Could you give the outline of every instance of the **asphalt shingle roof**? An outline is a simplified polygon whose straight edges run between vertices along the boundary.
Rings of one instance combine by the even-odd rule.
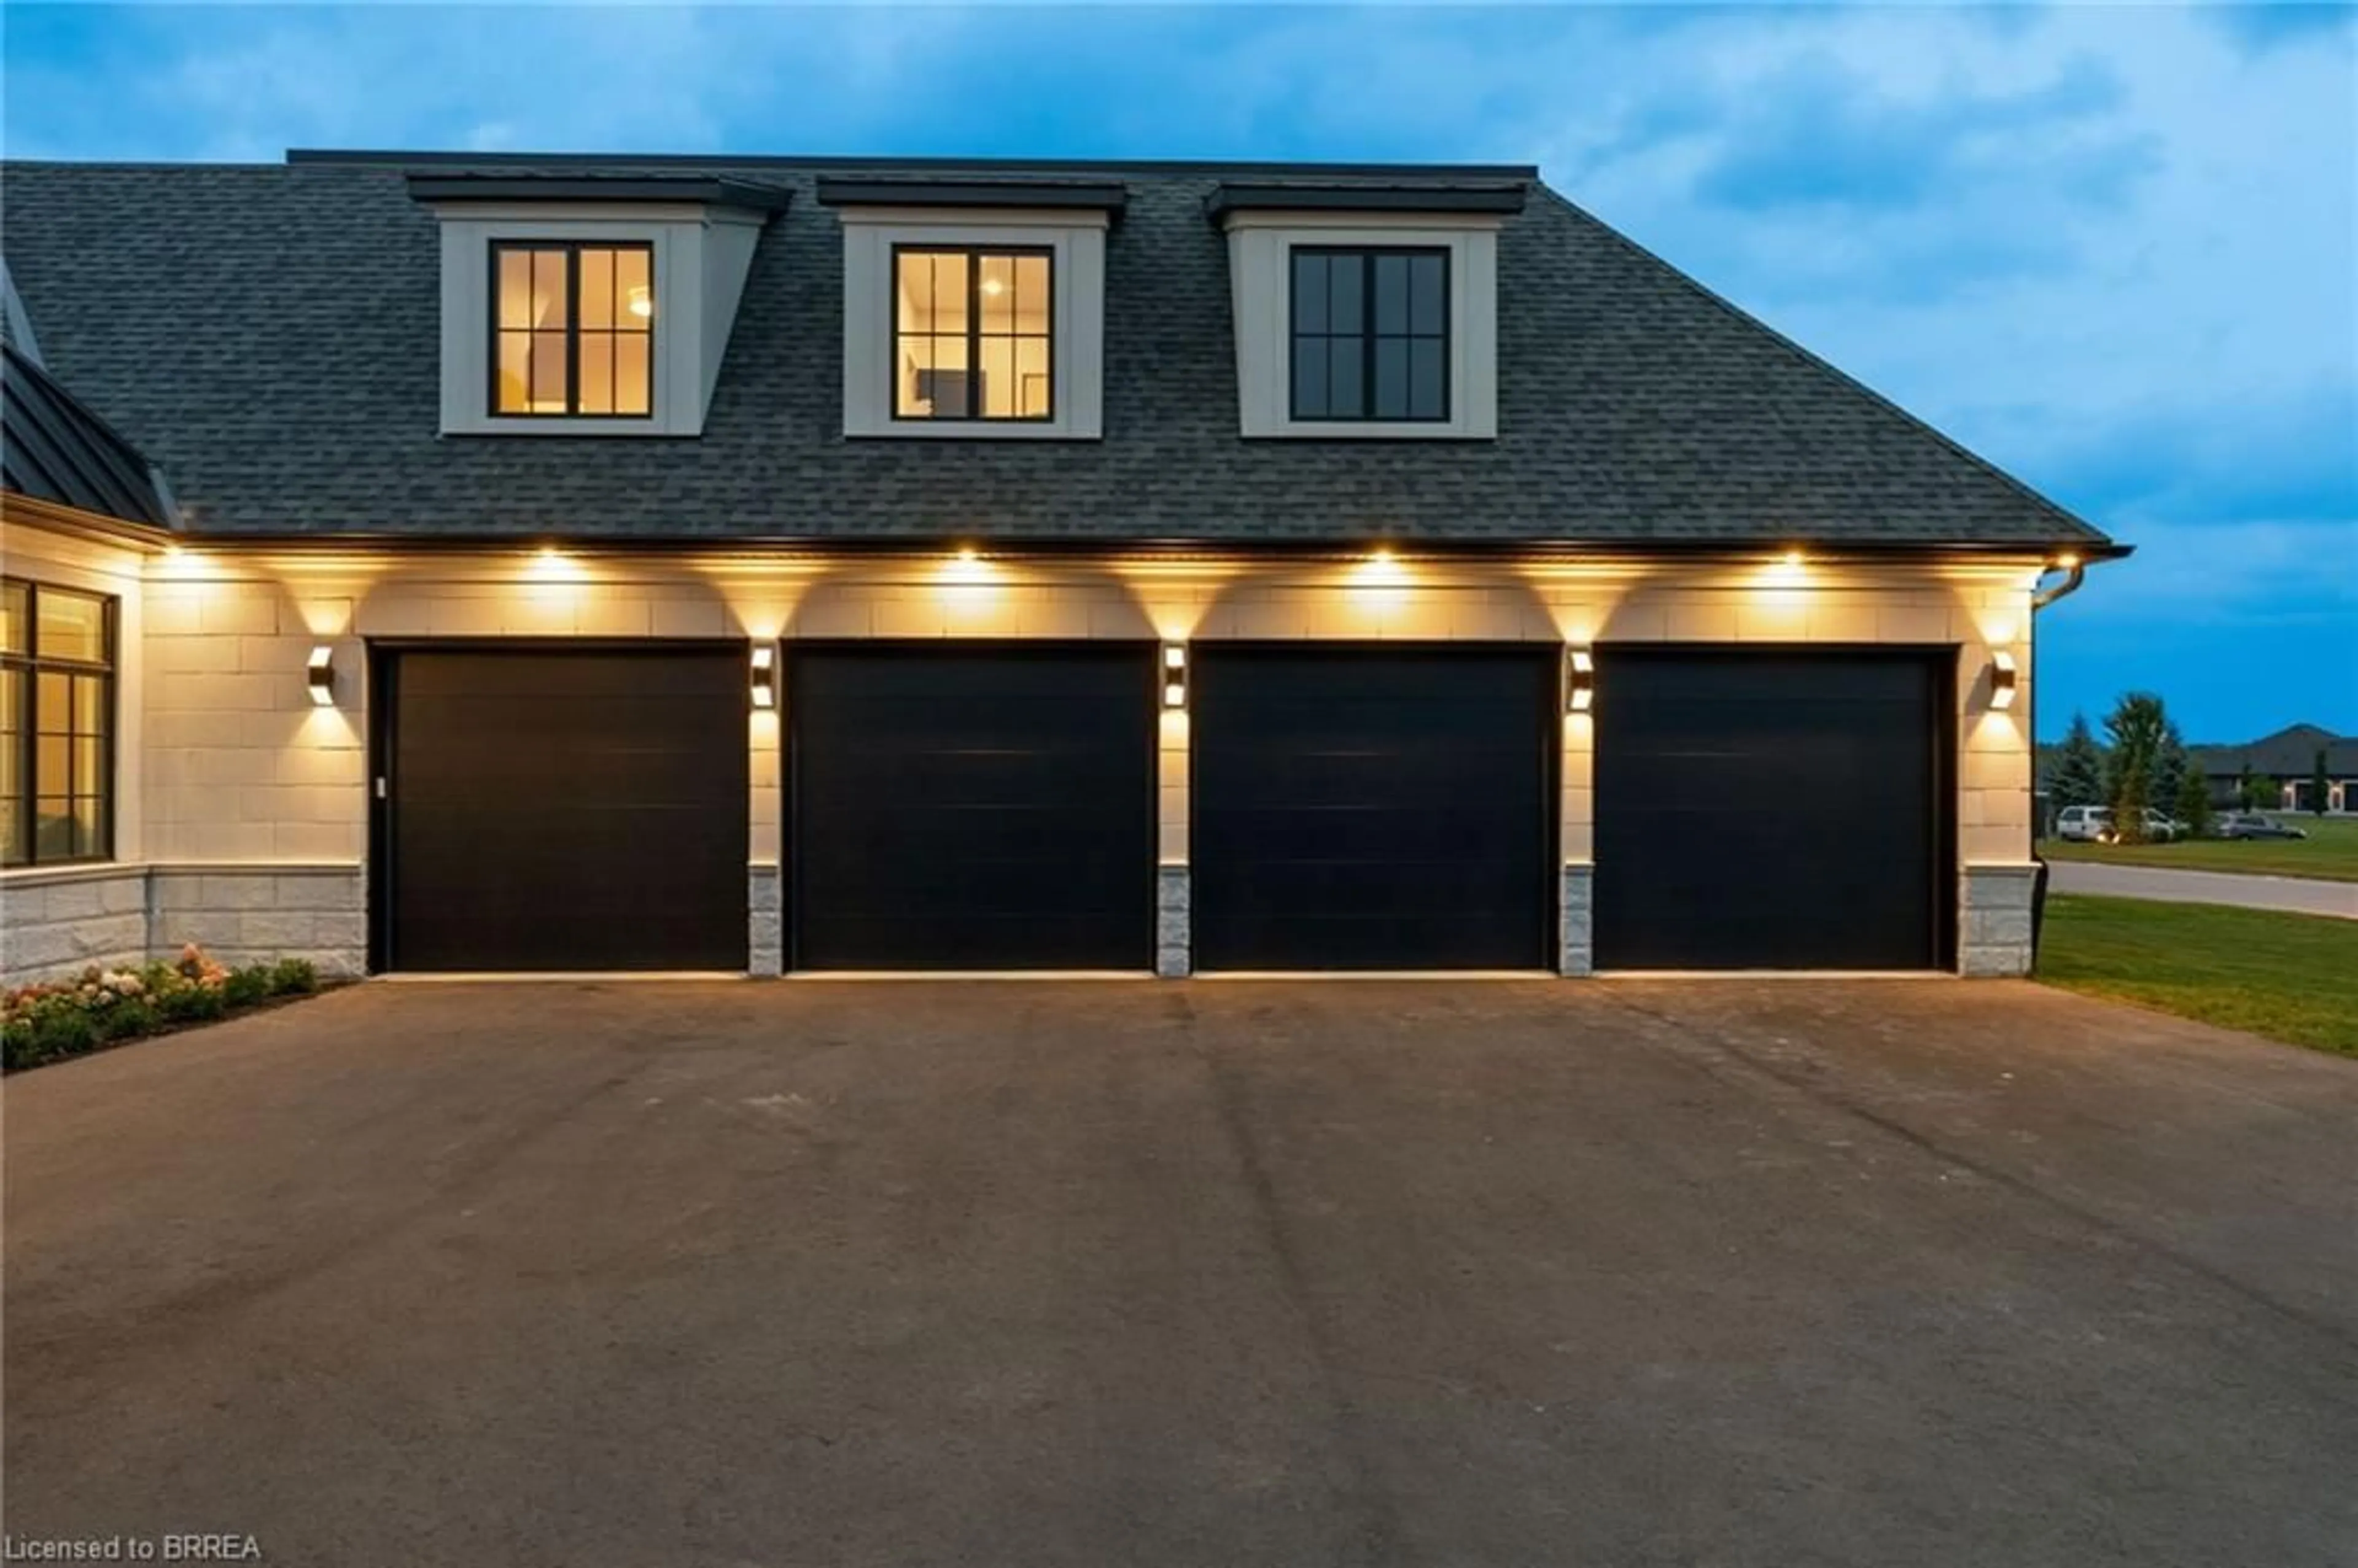
[[[1226,242],[1205,213],[1225,171],[1209,166],[1098,166],[1129,192],[1109,245],[1103,440],[1091,442],[846,439],[841,433],[841,240],[837,216],[813,197],[818,176],[908,178],[911,167],[746,161],[565,162],[568,173],[698,173],[790,189],[794,199],[761,239],[701,439],[438,438],[437,221],[405,188],[410,171],[514,173],[527,163],[416,159],[251,166],[4,165],[7,260],[51,367],[160,462],[196,530],[838,538],[1410,540],[2102,546],[2102,535],[1714,297],[1558,196],[1539,187],[1500,235],[1498,439],[1479,442],[1240,439]],[[1324,183],[1399,183],[1400,172],[1305,168],[1282,173]],[[1491,185],[1515,170],[1437,168],[1428,178]],[[1260,184],[1279,175],[1244,166],[1230,178]]]
[[[2317,751],[2325,750],[2327,770],[2332,777],[2358,776],[2358,737],[2343,737],[2314,725],[2298,724],[2241,745],[2203,745],[2188,748],[2194,765],[2207,775],[2235,775],[2248,766],[2256,775],[2281,778],[2308,778],[2314,768]]]
[[[119,432],[77,399],[11,341],[0,346],[0,490],[154,528],[171,526],[170,511],[149,460]]]

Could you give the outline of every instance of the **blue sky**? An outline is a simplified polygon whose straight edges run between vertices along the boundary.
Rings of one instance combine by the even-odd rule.
[[[2237,739],[2303,719],[2358,732],[2358,11],[2333,5],[1898,7],[1019,8],[53,7],[12,4],[5,10],[5,133],[10,156],[275,160],[287,146],[1531,161],[1572,199],[2139,550],[2041,622],[2042,732],[2132,687],[2161,691],[2194,739]]]

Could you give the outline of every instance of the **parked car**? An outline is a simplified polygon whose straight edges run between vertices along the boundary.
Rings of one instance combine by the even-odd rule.
[[[2303,828],[2280,822],[2256,812],[2232,812],[2223,815],[2217,820],[2214,830],[2218,838],[2233,840],[2263,839],[2303,839],[2308,836]]]
[[[2081,806],[2063,808],[2058,818],[2058,836],[2066,840],[2110,844],[2117,841],[2119,837],[2110,807]],[[2143,813],[2144,842],[2172,843],[2186,835],[2186,826],[2158,811],[2147,807]]]
[[[2058,837],[2066,841],[2093,842],[2108,841],[2112,832],[2112,814],[2108,807],[2093,806],[2074,806],[2064,807],[2058,816]]]

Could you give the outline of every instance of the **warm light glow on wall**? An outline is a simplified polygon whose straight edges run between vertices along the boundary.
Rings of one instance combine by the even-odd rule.
[[[1764,570],[1761,579],[1765,586],[1789,588],[1803,586],[1810,580],[1803,552],[1793,548],[1783,553]]]
[[[941,568],[941,580],[946,584],[961,587],[990,585],[997,581],[999,573],[993,564],[984,559],[975,548],[968,546],[957,549]]]
[[[1382,588],[1404,586],[1410,579],[1410,574],[1394,552],[1389,546],[1379,546],[1358,568],[1355,575],[1356,580],[1363,586]]]
[[[526,576],[535,581],[548,583],[572,583],[583,580],[588,574],[581,563],[551,546],[543,547],[533,556],[526,568]]]
[[[1403,603],[1413,577],[1411,569],[1389,546],[1380,546],[1348,570],[1348,600],[1361,610],[1380,611],[1392,610]]]

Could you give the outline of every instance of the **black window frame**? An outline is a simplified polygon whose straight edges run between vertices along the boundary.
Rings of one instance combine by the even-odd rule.
[[[980,373],[980,345],[985,337],[1007,337],[1016,341],[1034,334],[986,334],[981,331],[981,262],[986,258],[1043,258],[1047,264],[1047,299],[1044,313],[1049,368],[1047,410],[1039,414],[990,415],[974,411],[982,400],[973,396],[969,380],[968,412],[961,415],[906,415],[901,412],[898,387],[899,343],[903,335],[931,339],[955,335],[934,332],[904,334],[899,326],[896,306],[885,312],[888,417],[895,423],[913,425],[1040,425],[1055,423],[1059,394],[1058,336],[1056,329],[1057,257],[1055,245],[964,244],[902,241],[892,245],[887,283],[888,299],[896,297],[903,255],[962,255],[968,262],[967,328],[965,332],[969,378]]]
[[[27,589],[24,652],[0,649],[0,670],[24,674],[24,700],[19,712],[20,732],[16,738],[20,794],[0,797],[0,810],[16,815],[18,854],[0,860],[8,869],[111,862],[115,857],[119,802],[118,773],[120,704],[119,652],[120,601],[116,595],[8,576],[0,584]],[[103,806],[97,846],[89,852],[51,857],[41,854],[38,827],[40,676],[44,673],[99,678],[103,695],[104,726],[97,791],[91,796]],[[99,661],[43,654],[39,643],[39,602],[44,591],[98,603],[101,607],[103,647]],[[85,796],[72,789],[71,759],[73,733],[69,721],[69,810]]]
[[[486,343],[486,411],[492,419],[525,421],[647,421],[655,418],[660,375],[657,341],[658,317],[651,314],[644,333],[647,341],[648,370],[647,408],[644,413],[580,412],[579,348],[581,332],[580,258],[584,251],[636,252],[645,254],[650,300],[660,297],[654,242],[645,240],[539,240],[525,238],[493,238],[487,247]],[[502,409],[499,396],[501,321],[500,264],[503,252],[560,252],[565,255],[568,317],[565,331],[566,348],[567,409],[556,413]],[[593,330],[638,335],[638,329]]]
[[[1286,384],[1289,421],[1295,424],[1345,426],[1376,424],[1448,425],[1455,418],[1454,350],[1454,256],[1449,245],[1292,244],[1286,252],[1287,323],[1282,370]],[[1299,256],[1355,257],[1361,260],[1359,338],[1363,353],[1360,373],[1360,414],[1303,413],[1294,367],[1297,348],[1305,336],[1328,342],[1353,335],[1327,330],[1306,334],[1301,328]],[[1442,314],[1440,333],[1379,333],[1376,329],[1375,264],[1379,257],[1438,258],[1441,266]],[[1385,340],[1436,341],[1440,344],[1441,411],[1434,415],[1385,415],[1375,412],[1377,346]]]

